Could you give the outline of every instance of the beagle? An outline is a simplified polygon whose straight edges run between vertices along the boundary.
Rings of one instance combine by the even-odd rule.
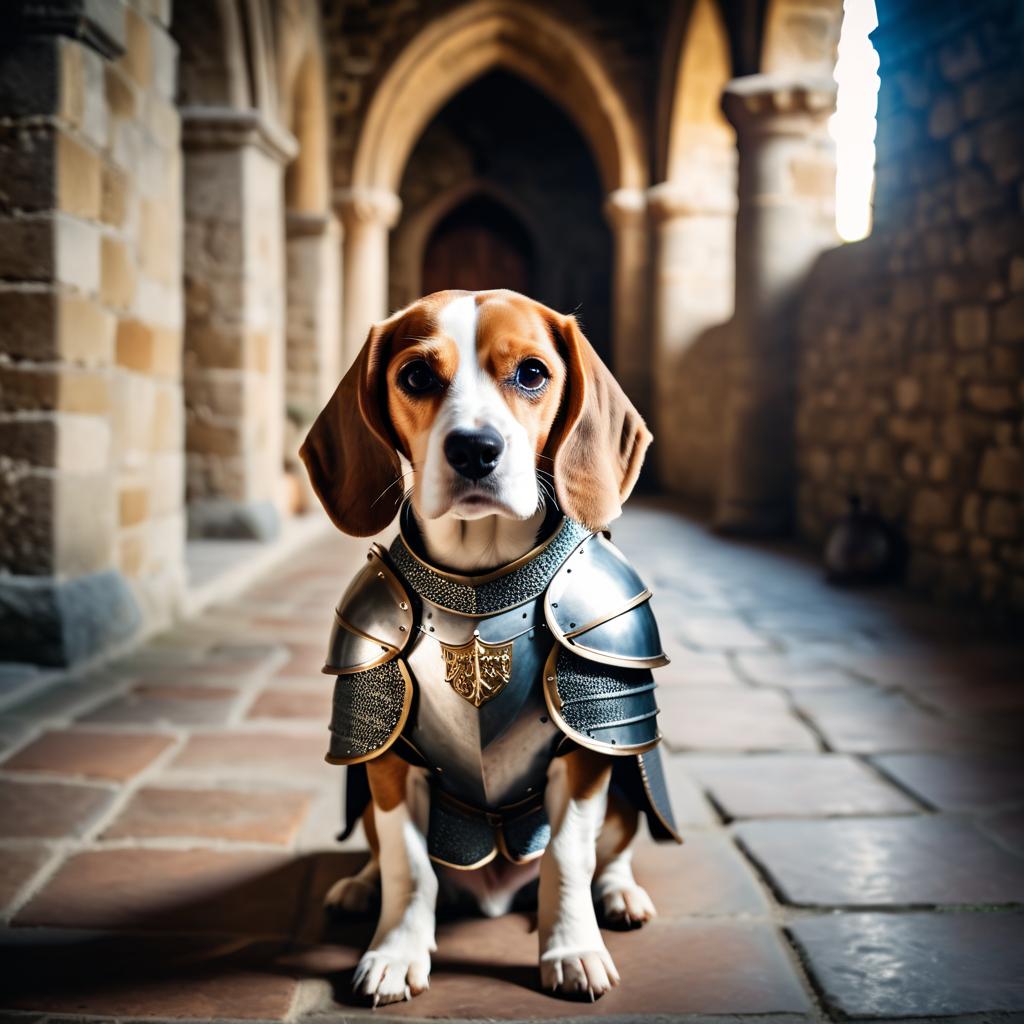
[[[354,988],[376,1006],[412,997],[428,987],[439,879],[473,893],[484,914],[503,914],[520,888],[537,876],[540,984],[559,995],[596,999],[620,980],[601,936],[594,900],[610,924],[636,928],[656,915],[652,900],[632,875],[630,846],[643,808],[657,838],[677,839],[656,757],[651,667],[664,662],[644,587],[602,534],[635,484],[651,434],[575,321],[513,291],[435,292],[375,325],[355,362],[311,429],[301,451],[314,489],[336,527],[353,536],[375,536],[402,513],[402,534],[390,552],[374,545],[365,571],[338,608],[327,670],[338,676],[329,760],[348,765],[349,830],[360,813],[373,855],[359,875],[336,882],[327,905],[352,913],[381,904],[376,932],[355,973]],[[559,618],[557,590],[564,606],[604,600],[601,580],[613,577],[625,597],[582,629]],[[612,692],[641,709],[614,722],[574,720],[575,707],[594,707]],[[574,704],[559,687],[568,678],[598,681],[598,689]],[[516,737],[482,756],[483,735],[507,732],[515,718]],[[613,647],[639,628],[651,650],[619,652]],[[503,586],[517,596],[491,599],[490,609],[471,603]],[[510,712],[499,701],[517,686],[522,687]]]

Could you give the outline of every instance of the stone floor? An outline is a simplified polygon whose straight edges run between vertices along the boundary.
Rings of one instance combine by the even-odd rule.
[[[635,503],[614,534],[651,583],[671,665],[660,672],[662,723],[684,848],[642,845],[637,868],[661,912],[643,932],[606,934],[625,983],[595,1005],[566,1004],[536,991],[536,941],[530,916],[444,921],[429,993],[377,1017],[519,1018],[663,1016],[702,1019],[838,1020],[954,1017],[989,1022],[1024,1014],[1024,648],[983,633],[965,617],[929,609],[884,591],[845,592],[825,586],[814,564],[790,550],[726,542],[661,503]],[[0,675],[0,902],[6,922],[0,941],[3,1010],[16,1020],[180,1018],[207,1020],[349,1019],[371,1014],[349,998],[350,974],[371,927],[365,923],[325,931],[319,900],[331,881],[361,864],[360,843],[335,845],[341,772],[322,763],[331,681],[319,673],[331,607],[366,544],[335,537],[301,553],[271,578],[110,666],[82,678],[52,681],[8,665]]]

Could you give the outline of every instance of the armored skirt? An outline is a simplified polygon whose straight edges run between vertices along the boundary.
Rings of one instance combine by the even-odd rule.
[[[327,761],[348,766],[345,837],[370,801],[364,763],[391,749],[409,762],[428,769],[431,792],[427,850],[435,861],[466,870],[484,865],[500,853],[512,862],[525,862],[543,853],[551,834],[544,806],[544,788],[551,759],[578,745],[614,756],[612,788],[646,814],[654,838],[678,841],[660,758],[652,668],[666,663],[646,586],[604,533],[593,533],[564,517],[545,541],[519,560],[485,576],[461,576],[436,568],[423,558],[411,509],[403,507],[400,533],[388,551],[375,544],[336,609],[325,672],[336,677]]]

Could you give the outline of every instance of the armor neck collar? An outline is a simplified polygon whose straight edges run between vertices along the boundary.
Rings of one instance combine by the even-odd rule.
[[[522,604],[543,592],[559,567],[571,553],[590,533],[586,528],[561,514],[555,507],[544,524],[552,527],[544,540],[520,558],[488,573],[476,575],[462,575],[432,564],[426,559],[410,504],[407,500],[401,509],[399,534],[390,548],[391,559],[406,583],[421,597],[443,608],[465,614],[489,614]]]

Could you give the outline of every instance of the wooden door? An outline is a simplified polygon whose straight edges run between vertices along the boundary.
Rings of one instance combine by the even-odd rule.
[[[491,198],[481,196],[468,200],[449,213],[435,228],[426,246],[422,277],[424,294],[446,289],[484,290],[494,288],[507,288],[529,294],[532,287],[532,247],[526,230],[512,213]]]

